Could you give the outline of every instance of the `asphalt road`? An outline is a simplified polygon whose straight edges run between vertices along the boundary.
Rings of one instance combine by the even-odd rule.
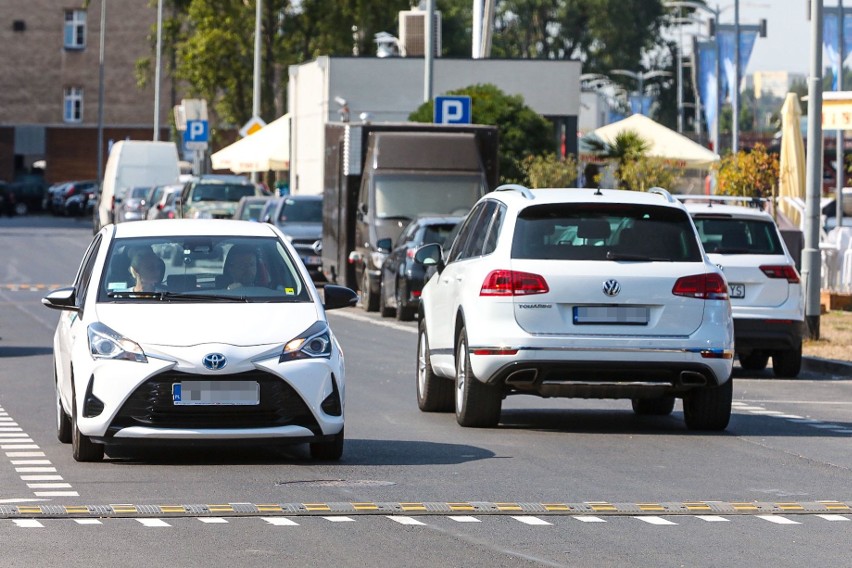
[[[69,447],[55,440],[50,346],[57,315],[39,304],[47,289],[71,281],[92,232],[88,223],[73,219],[29,217],[0,220],[0,566],[87,566],[119,563],[125,566],[611,566],[848,565],[852,524],[852,456],[848,450],[852,428],[852,381],[841,374],[806,372],[797,380],[774,380],[770,371],[748,376],[736,368],[733,418],[726,433],[689,433],[683,423],[680,402],[671,417],[636,417],[628,401],[507,399],[498,429],[461,429],[450,414],[425,414],[417,410],[414,385],[416,324],[400,323],[352,308],[328,315],[345,351],[347,368],[346,447],[341,463],[312,462],[305,447],[157,451],[109,456],[102,464],[74,463]]]

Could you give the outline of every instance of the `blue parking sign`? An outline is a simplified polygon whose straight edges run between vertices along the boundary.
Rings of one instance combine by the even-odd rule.
[[[471,97],[467,96],[439,96],[434,98],[434,123],[439,124],[470,124],[472,121],[472,110]]]

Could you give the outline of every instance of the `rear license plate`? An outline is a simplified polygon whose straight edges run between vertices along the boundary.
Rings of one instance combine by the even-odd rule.
[[[317,266],[321,264],[322,260],[320,256],[315,256],[307,256],[303,257],[303,263],[307,266]]]
[[[573,309],[573,322],[577,325],[647,325],[649,318],[649,308],[644,306],[575,306]]]
[[[730,296],[732,298],[745,298],[745,284],[729,284]]]
[[[174,405],[189,406],[214,405],[259,405],[259,383],[255,381],[182,381],[172,385]]]

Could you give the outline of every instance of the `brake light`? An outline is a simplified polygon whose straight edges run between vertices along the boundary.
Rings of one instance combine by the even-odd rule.
[[[540,294],[549,292],[549,288],[545,280],[542,276],[535,274],[523,272],[507,270],[494,270],[486,276],[480,291],[480,296],[510,296]]]
[[[708,274],[701,274],[682,277],[677,280],[672,290],[673,295],[709,300],[710,299],[725,300],[729,298],[727,285],[723,277],[716,273],[710,273]]]
[[[412,248],[408,248],[406,252],[406,256],[413,259],[415,257],[416,249]]]
[[[759,267],[762,272],[769,278],[778,279],[785,279],[791,283],[798,283],[800,280],[799,274],[794,266],[788,265],[764,265]]]

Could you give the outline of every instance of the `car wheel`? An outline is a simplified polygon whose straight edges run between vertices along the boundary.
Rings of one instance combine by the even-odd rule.
[[[775,376],[783,378],[793,378],[797,377],[801,369],[802,357],[802,353],[801,344],[798,347],[790,350],[774,352],[772,356],[773,362],[773,371]]]
[[[385,288],[385,280],[382,276],[381,280],[379,297],[380,301],[380,313],[382,317],[390,317],[394,316],[396,311],[395,308],[388,306],[386,300],[387,295],[387,291]]]
[[[344,431],[342,428],[340,433],[336,434],[331,442],[320,442],[310,443],[310,453],[312,458],[316,460],[327,461],[337,461],[342,457],[344,444]]]
[[[414,319],[415,311],[411,306],[407,306],[400,291],[402,288],[402,284],[398,280],[396,288],[396,311],[395,315],[397,320],[402,321],[410,321]],[[406,298],[409,295],[405,294]]]
[[[27,214],[29,210],[27,204],[23,202],[15,203],[14,209],[14,213],[19,216],[23,216]]]
[[[696,388],[683,396],[683,411],[686,424],[690,430],[709,430],[720,431],[726,428],[730,420],[732,396],[732,390],[733,377],[720,386]]]
[[[74,400],[72,404],[72,422],[71,426],[72,432],[72,454],[75,461],[80,462],[94,462],[101,461],[104,456],[104,446],[101,444],[97,444],[91,441],[89,437],[82,434],[77,425],[77,418],[76,397],[72,390],[72,396]]]
[[[417,355],[417,400],[420,410],[426,412],[448,412],[454,409],[453,389],[453,381],[437,376],[433,371],[428,354],[428,339],[424,321],[419,324]]]
[[[461,328],[456,353],[455,406],[457,422],[462,426],[469,427],[494,427],[499,423],[502,401],[501,393],[496,387],[482,383],[474,377],[471,368],[465,329]]]
[[[754,351],[747,355],[738,354],[739,363],[742,368],[749,371],[760,371],[766,368],[769,358],[767,354],[759,351]]]
[[[55,373],[55,393],[56,413],[57,437],[60,442],[66,444],[72,442],[72,427],[71,418],[65,411],[62,405],[60,393],[60,388]]]
[[[379,310],[379,299],[375,293],[374,294],[371,288],[369,278],[366,268],[365,268],[362,274],[361,289],[361,304],[363,309],[368,312],[374,312]]]
[[[665,416],[672,413],[675,403],[675,398],[672,396],[663,396],[663,397],[647,399],[632,399],[632,408],[637,415],[644,415]]]

